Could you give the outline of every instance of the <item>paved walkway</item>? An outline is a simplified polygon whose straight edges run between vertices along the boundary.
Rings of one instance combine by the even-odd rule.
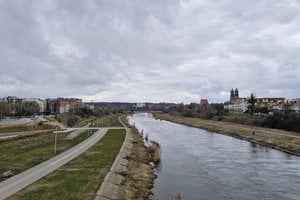
[[[84,152],[98,142],[106,133],[108,129],[102,128],[90,137],[81,143],[62,153],[36,166],[12,177],[4,181],[0,182],[0,200],[5,199],[26,187],[36,181],[43,177],[72,160]]]
[[[86,129],[72,129],[76,131],[74,131],[68,135],[67,135],[65,139],[68,140],[72,140],[76,137],[80,135],[82,133],[86,131]],[[88,128],[89,127],[91,123],[89,123],[83,127],[81,128]]]

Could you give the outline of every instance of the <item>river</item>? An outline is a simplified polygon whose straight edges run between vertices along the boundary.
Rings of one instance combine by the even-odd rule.
[[[258,200],[262,199],[267,200],[300,200],[300,157],[290,155],[283,152],[227,136],[170,122],[158,120],[154,119],[151,114],[143,113],[139,113],[129,117],[129,122],[134,123],[138,129],[142,130],[149,135],[149,139],[159,142],[162,148],[162,155],[161,162],[156,169],[156,173],[158,177],[155,181],[153,191],[155,199],[166,200],[178,193],[187,200]]]

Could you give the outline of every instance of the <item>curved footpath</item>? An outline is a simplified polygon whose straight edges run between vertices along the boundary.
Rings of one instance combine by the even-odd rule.
[[[43,177],[72,160],[78,156],[98,142],[106,133],[108,129],[106,128],[101,128],[95,133],[87,139],[81,143],[62,153],[36,166],[32,168],[14,176],[4,181],[0,182],[0,200],[5,199],[19,191],[23,189],[27,186]]]
[[[79,135],[85,131],[87,130],[85,129],[79,129],[81,130],[76,130],[72,132],[68,135],[67,135],[65,139],[68,140],[72,140]],[[88,124],[82,127],[83,128],[88,128],[91,124],[92,123],[88,123]]]
[[[115,160],[109,172],[105,177],[105,178],[96,194],[95,199],[96,200],[113,200],[122,199],[123,193],[122,183],[123,183],[125,179],[124,175],[128,174],[127,173],[127,168],[128,162],[127,158],[130,156],[133,145],[132,143],[133,139],[132,133],[130,129],[126,127],[126,136],[123,144],[118,155]],[[123,125],[125,127],[127,126],[119,119],[119,120]]]

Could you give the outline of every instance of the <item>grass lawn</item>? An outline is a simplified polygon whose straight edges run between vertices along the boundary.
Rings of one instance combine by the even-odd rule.
[[[34,199],[45,200],[62,199],[66,200],[85,199],[93,199],[105,176],[109,170],[116,156],[117,156],[125,138],[125,130],[119,129],[115,130],[109,130],[108,132],[98,143],[75,159],[43,178],[11,197],[8,199],[15,199],[30,200]]]
[[[86,125],[90,122],[94,120],[96,118],[92,116],[93,117],[85,118],[76,123],[77,124],[73,127],[82,127]]]
[[[43,134],[40,134],[36,136],[4,142],[0,143],[0,176],[1,174],[0,181],[4,180],[2,179],[2,173],[6,171],[11,170],[16,174],[26,170],[40,163],[49,159],[54,156],[54,133],[47,133]],[[89,136],[87,131],[77,137],[73,140],[67,140],[63,139],[70,133],[59,133],[57,139],[57,154],[58,154],[85,140]]]
[[[97,118],[97,119],[93,121],[94,125],[94,127],[120,127],[124,126],[120,123],[118,118],[121,116],[117,114],[114,115],[104,116],[105,117]]]

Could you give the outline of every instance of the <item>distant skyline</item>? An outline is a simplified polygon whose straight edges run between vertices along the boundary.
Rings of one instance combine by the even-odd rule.
[[[253,0],[249,1],[231,0],[129,0],[125,1],[109,0],[5,0],[0,2],[0,97],[12,95],[22,97],[76,97],[88,101],[125,102],[165,102],[184,103],[197,102],[202,98],[206,98],[211,102],[224,102],[228,100],[231,88],[239,88],[241,98],[248,96],[253,92],[260,97],[278,97],[293,98],[300,97],[300,0]]]

